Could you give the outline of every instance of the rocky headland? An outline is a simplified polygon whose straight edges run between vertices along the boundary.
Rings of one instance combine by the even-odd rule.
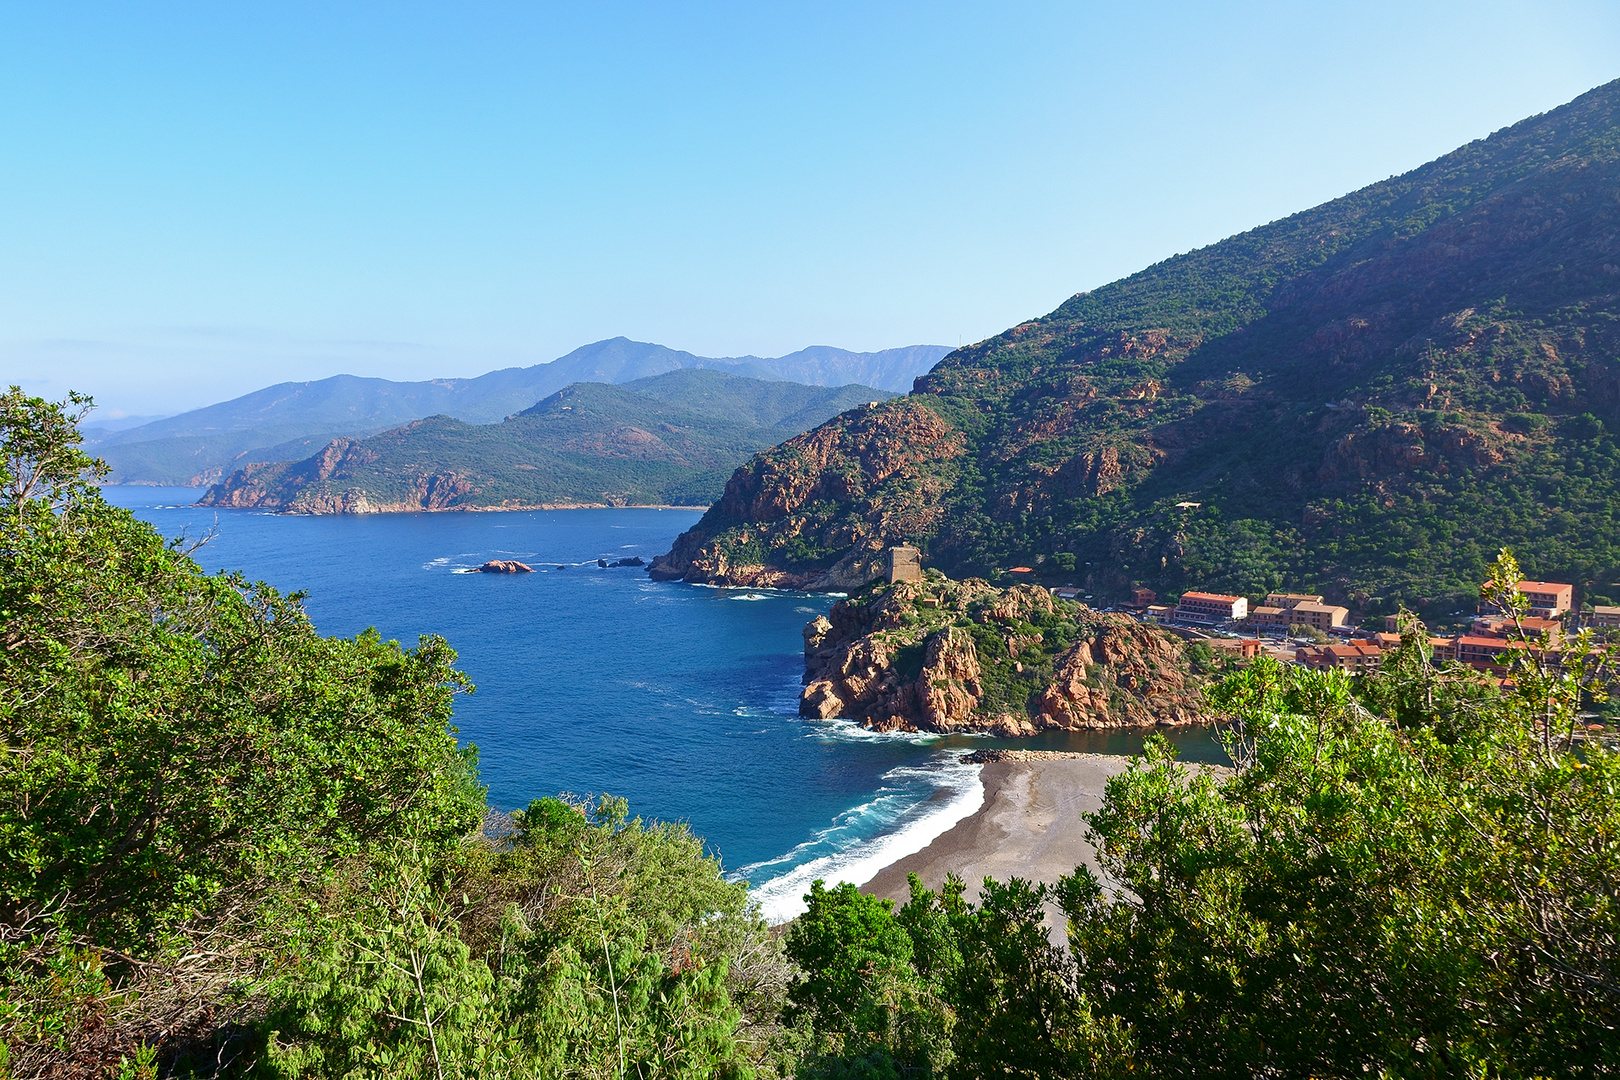
[[[901,538],[929,533],[940,525],[948,479],[939,471],[963,454],[967,442],[951,423],[917,399],[907,397],[851,410],[832,423],[794,438],[740,467],[730,478],[721,497],[695,526],[677,538],[670,552],[651,561],[653,578],[742,587],[845,591],[863,587],[878,576],[887,548]],[[855,499],[867,507],[858,520],[834,513]],[[783,552],[793,552],[796,558],[784,565]]]
[[[1019,585],[1003,591],[977,579],[956,582],[931,571],[923,581],[885,584],[839,603],[804,627],[806,673],[799,711],[807,717],[851,719],[878,731],[984,732],[1025,737],[1047,729],[1075,730],[1190,725],[1208,721],[1201,707],[1203,679],[1188,668],[1181,639],[1123,615],[1105,614],[1055,597],[1039,586]]]
[[[932,565],[960,579],[1028,565],[1038,581],[1073,585],[1107,602],[1143,586],[1165,597],[1193,589],[1256,596],[1279,589],[1326,595],[1360,615],[1391,614],[1403,604],[1433,619],[1473,603],[1483,557],[1505,545],[1533,555],[1532,574],[1558,579],[1620,564],[1620,469],[1614,466],[1620,411],[1620,80],[1406,173],[1072,297],[1054,310],[948,354],[905,397],[848,412],[751,460],[733,475],[721,500],[656,563],[658,575],[722,585],[854,590],[874,557],[895,544],[917,545]],[[1610,576],[1601,603],[1620,602]]]

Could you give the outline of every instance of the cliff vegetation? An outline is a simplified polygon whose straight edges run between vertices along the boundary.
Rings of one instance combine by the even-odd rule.
[[[1072,298],[1052,312],[949,355],[904,398],[841,417],[756,457],[733,475],[720,499],[659,565],[661,573],[696,581],[846,587],[867,577],[886,546],[912,542],[951,577],[995,576],[1014,564],[1109,599],[1140,583],[1170,596],[1192,587],[1256,596],[1278,588],[1323,593],[1368,615],[1404,606],[1442,616],[1471,599],[1493,553],[1504,544],[1525,550],[1531,576],[1575,582],[1591,602],[1620,601],[1620,85],[1617,81],[1399,176]]]
[[[799,711],[808,717],[853,719],[874,730],[986,732],[1019,737],[1050,729],[1073,730],[1186,725],[1210,720],[1201,707],[1204,679],[1192,671],[1181,639],[1123,615],[1099,613],[1028,584],[1000,590],[980,580],[952,582],[936,571],[922,581],[878,585],[857,597],[840,601],[805,627],[806,675]]]

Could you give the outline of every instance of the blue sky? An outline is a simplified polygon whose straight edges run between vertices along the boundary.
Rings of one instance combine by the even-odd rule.
[[[859,349],[978,340],[1143,266],[1395,174],[1620,75],[1620,4],[1595,2],[1300,4],[292,3],[90,5],[0,2],[0,377],[52,395],[81,388],[113,412],[172,413],[278,381],[350,372],[409,380],[547,361],[587,341],[620,334],[711,355],[780,354],[815,342]]]

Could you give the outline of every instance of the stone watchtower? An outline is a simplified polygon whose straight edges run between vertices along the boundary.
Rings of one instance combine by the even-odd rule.
[[[921,564],[921,554],[918,548],[907,545],[890,547],[888,554],[887,579],[890,583],[905,581],[922,581],[924,576]]]

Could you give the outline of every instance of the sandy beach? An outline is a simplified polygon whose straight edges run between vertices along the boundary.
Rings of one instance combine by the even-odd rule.
[[[860,889],[867,894],[903,902],[910,896],[907,875],[915,872],[926,886],[937,891],[950,873],[967,883],[969,899],[976,899],[985,876],[1003,880],[1015,876],[1035,882],[1054,883],[1083,863],[1097,871],[1096,852],[1085,837],[1087,826],[1081,815],[1099,808],[1108,778],[1125,770],[1132,758],[1108,755],[1011,750],[982,766],[981,778],[985,791],[983,806],[921,850],[886,867]]]
[[[981,779],[986,793],[980,809],[934,840],[929,846],[884,868],[861,888],[862,892],[903,902],[909,897],[907,874],[916,873],[927,887],[938,890],[951,873],[967,882],[969,898],[976,898],[983,877],[1003,879],[1014,876],[1050,884],[1084,863],[1096,869],[1095,851],[1085,839],[1087,827],[1081,815],[1099,808],[1107,778],[1125,769],[1131,759],[1122,756],[1018,752],[1015,760],[992,761],[982,766]]]

